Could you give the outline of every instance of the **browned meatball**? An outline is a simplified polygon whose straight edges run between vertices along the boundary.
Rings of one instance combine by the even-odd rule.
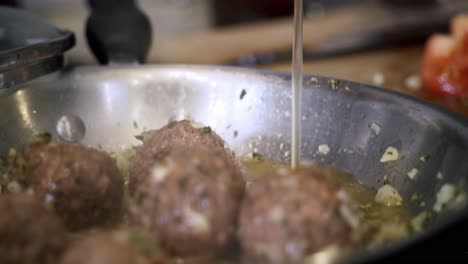
[[[53,207],[55,211],[63,220],[70,230],[75,231],[96,226],[102,226],[110,222],[121,210],[123,199],[123,178],[113,160],[105,153],[94,149],[72,144],[55,144],[33,144],[26,147],[21,156],[25,165],[25,179],[40,199]]]
[[[339,188],[317,169],[309,168],[302,168],[291,172],[284,168],[279,170],[276,174],[262,179],[252,185],[248,190],[241,208],[240,219],[240,239],[245,263],[302,263],[305,257],[330,245],[347,246],[351,241],[351,229],[347,222],[340,215],[339,211],[342,200],[337,196]]]
[[[130,171],[129,187],[130,193],[134,192],[138,184],[144,181],[151,169],[154,163],[154,159],[169,152],[173,146],[182,146],[189,147],[195,145],[202,145],[209,149],[220,151],[221,154],[234,161],[234,156],[230,151],[226,149],[224,140],[220,137],[208,127],[201,127],[189,121],[179,121],[177,122],[172,122],[158,130],[150,132],[144,137],[143,144],[137,151],[134,163]]]
[[[174,147],[169,153],[156,159],[144,184],[140,185],[135,194],[130,219],[133,224],[150,230],[163,248],[167,250],[169,254],[183,257],[194,256],[212,256],[223,251],[232,241],[235,234],[237,216],[244,185],[242,176],[238,168],[223,155],[221,150],[209,150],[199,146],[190,148],[184,147]]]
[[[61,221],[53,214],[43,207],[41,203],[36,201],[34,197],[27,194],[6,194],[0,197],[0,263],[5,264],[55,264],[61,256],[67,245],[66,230]]]
[[[150,264],[149,260],[138,252],[126,239],[110,233],[95,232],[93,233],[87,234],[73,243],[72,246],[68,249],[63,258],[61,264],[121,264]]]

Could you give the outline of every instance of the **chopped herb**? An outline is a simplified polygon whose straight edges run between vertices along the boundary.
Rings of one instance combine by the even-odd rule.
[[[50,143],[52,139],[52,137],[51,133],[47,132],[43,133],[41,133],[34,136],[33,137],[31,141],[31,143],[46,144]]]
[[[260,161],[264,160],[263,159],[263,155],[261,155],[261,154],[254,151],[252,154],[252,159]]]
[[[185,189],[187,188],[188,184],[188,178],[181,178],[178,183],[180,188],[184,190]]]
[[[430,155],[428,154],[421,156],[420,159],[421,161],[425,162],[429,159]]]
[[[369,203],[364,203],[366,204],[360,204],[359,207],[361,208],[365,208],[363,209],[368,208],[369,208],[373,205]]]
[[[129,233],[129,241],[139,249],[145,254],[148,255],[152,253],[155,249],[157,246],[153,239],[151,235],[146,232],[142,230],[136,230],[136,229]]]
[[[240,95],[240,100],[242,100],[245,96],[247,93],[245,89],[243,89]]]
[[[175,127],[173,126],[178,122],[174,121],[170,121],[167,126],[169,128]]]
[[[147,196],[148,196],[146,192],[139,192],[138,196],[137,197],[137,201],[139,205],[141,205]]]
[[[330,80],[329,82],[333,90],[338,90],[339,88],[340,81],[338,80]]]
[[[212,131],[211,127],[208,126],[206,127],[201,128],[201,132],[204,133],[211,133]]]
[[[169,154],[169,150],[165,149],[167,150],[162,150],[154,154],[153,155],[153,159],[156,161],[161,161],[165,159]]]
[[[62,199],[62,197],[65,197],[65,193],[62,187],[58,183],[56,187],[53,191],[53,196],[57,199]]]
[[[199,197],[201,199],[205,199],[209,197],[209,195],[208,191],[204,190],[200,192]]]
[[[0,171],[2,168],[6,168],[8,165],[8,161],[7,157],[6,157],[2,155],[0,155]]]
[[[372,207],[373,206],[369,203],[365,203],[367,204],[359,205],[360,208],[366,212],[370,212],[370,211]]]
[[[237,130],[233,132],[233,137],[236,138],[237,138],[238,134],[238,131]]]
[[[81,179],[79,175],[73,175],[73,179],[75,183],[79,185],[81,183]]]
[[[341,217],[341,214],[339,209],[338,206],[334,205],[335,206],[332,206],[331,212],[334,217],[339,218]]]
[[[385,176],[383,180],[383,185],[388,185],[390,182],[386,176]]]
[[[201,164],[197,164],[199,165],[196,165],[197,170],[203,175],[206,176],[210,176],[212,175],[208,169],[204,166]]]

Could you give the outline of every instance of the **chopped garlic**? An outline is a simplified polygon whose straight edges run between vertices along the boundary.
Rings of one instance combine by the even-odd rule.
[[[159,183],[163,182],[168,175],[170,171],[168,167],[167,166],[163,166],[157,165],[155,166],[154,166],[151,172],[151,176],[153,180],[157,183]]]
[[[12,148],[10,148],[8,154],[9,157],[14,157],[18,154],[17,153],[16,149]]]
[[[344,220],[350,225],[352,229],[357,229],[359,226],[359,218],[349,205],[341,205],[339,209],[339,211]]]
[[[115,161],[118,168],[121,172],[124,175],[128,175],[136,153],[135,149],[131,148],[128,149],[124,151],[116,152],[106,151]]]
[[[418,169],[414,168],[410,170],[407,174],[408,177],[412,180],[414,180],[419,172]]]
[[[377,124],[374,122],[372,122],[370,126],[370,130],[376,135],[379,135],[381,131],[381,127]]]
[[[428,157],[428,155],[424,155],[420,157],[420,161],[425,162],[427,161]]]
[[[320,153],[325,155],[328,154],[330,151],[330,147],[326,144],[322,144],[321,146],[320,144],[318,148],[319,152]]]
[[[47,204],[49,204],[53,202],[54,200],[54,196],[52,194],[48,193],[47,193],[44,198],[44,202]]]
[[[270,220],[274,222],[280,222],[284,219],[285,215],[283,208],[279,207],[280,206],[275,206],[270,210],[269,215]]]
[[[306,257],[303,263],[306,264],[328,264],[337,262],[342,255],[342,252],[340,248],[336,245],[331,245],[313,254]]]
[[[384,185],[380,188],[379,189],[375,197],[375,201],[378,203],[383,204],[387,206],[401,206],[403,200],[397,190],[387,183],[386,185]]]
[[[423,230],[425,224],[430,216],[428,212],[425,211],[412,218],[410,223],[412,228],[417,232],[419,232]]]
[[[385,82],[385,78],[384,74],[380,72],[377,72],[373,75],[372,80],[372,81],[375,85],[380,86],[384,84]]]
[[[399,153],[397,149],[396,148],[389,146],[385,151],[385,152],[379,161],[383,163],[391,161],[395,161],[399,159]]]
[[[405,85],[408,90],[414,91],[418,91],[420,90],[422,86],[421,84],[421,80],[418,75],[411,75],[405,79]]]
[[[201,123],[194,121],[191,120],[190,123],[191,126],[196,129],[201,129],[205,127],[206,126]]]
[[[450,202],[455,198],[456,191],[456,187],[452,184],[447,183],[443,185],[439,191],[436,196],[436,201],[432,209],[436,212],[441,212],[443,208],[444,208],[451,203]]]
[[[351,200],[347,192],[343,190],[339,190],[337,193],[337,198],[343,202],[349,202]]]
[[[11,181],[13,182],[8,183],[7,187],[7,191],[10,193],[18,193],[22,191],[22,188],[20,184],[16,181]]]
[[[205,234],[209,232],[210,230],[210,225],[206,216],[200,213],[193,210],[189,207],[188,207],[184,210],[184,214],[186,218],[186,224],[191,227],[193,227],[196,232]]]

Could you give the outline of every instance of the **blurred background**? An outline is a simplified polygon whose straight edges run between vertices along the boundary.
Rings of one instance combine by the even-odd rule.
[[[468,0],[326,0],[322,1],[304,0],[305,13],[304,32],[305,73],[337,77],[367,83],[418,96],[428,97],[468,116],[467,103],[445,98],[442,99],[423,93],[419,76],[425,41],[435,32],[448,32],[451,18],[458,14],[468,11]],[[291,49],[293,30],[292,26],[293,0],[136,0],[139,6],[152,22],[153,40],[147,63],[175,63],[236,65],[286,71],[290,71]],[[77,45],[68,54],[69,65],[84,65],[97,63],[87,45],[84,32],[86,20],[89,14],[86,0],[0,0],[0,4],[14,6],[25,9],[41,17],[55,26],[73,31],[76,35]]]
[[[294,0],[136,0],[138,4],[151,21],[153,28],[153,47],[149,58],[150,62],[204,63],[231,64],[258,64],[275,62],[288,59],[287,55],[292,37],[291,19]],[[362,42],[370,48],[396,42],[421,40],[429,32],[445,29],[448,22],[447,12],[438,14],[435,9],[445,9],[452,4],[455,10],[458,3],[466,1],[404,0],[374,0],[370,1],[342,0],[304,0],[306,17],[305,34],[306,49],[318,53],[314,57],[325,54],[317,45],[337,45],[345,39],[367,38],[367,42],[373,33],[376,37],[373,42],[381,35],[381,44]],[[75,32],[78,46],[71,52],[71,62],[79,64],[87,64],[96,63],[88,49],[84,35],[85,20],[89,14],[86,0],[0,0],[0,3],[12,5],[31,11],[56,26]],[[427,28],[411,28],[412,32],[396,40],[386,36],[392,30],[397,30],[402,21],[409,18]],[[211,49],[221,43],[223,54],[219,54],[218,49]],[[333,50],[328,53],[334,53],[341,50]],[[396,35],[406,33],[396,32]]]

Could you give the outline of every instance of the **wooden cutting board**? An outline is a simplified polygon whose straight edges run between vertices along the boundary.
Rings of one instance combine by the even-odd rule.
[[[155,43],[150,53],[149,61],[153,63],[222,64],[230,64],[254,54],[266,54],[290,50],[292,43],[293,30],[291,17],[272,21],[235,26],[185,35]],[[306,74],[322,75],[370,84],[419,97],[436,103],[468,117],[468,106],[461,101],[448,98],[435,97],[428,93],[419,84],[419,71],[423,50],[423,42],[416,46],[393,48],[383,50],[362,52],[350,55],[337,56],[332,58],[305,62],[304,69]],[[319,49],[325,44],[343,40],[343,36],[347,36],[343,31],[354,34],[363,31],[363,26],[369,18],[361,15],[366,12],[343,10],[326,13],[326,17],[308,17],[304,22],[304,48],[311,51]],[[259,66],[263,68],[284,71],[290,71],[291,67],[289,63],[283,63]]]
[[[303,69],[306,74],[311,74],[327,76],[371,84],[401,92],[410,94],[414,94],[420,90],[419,87],[414,88],[410,85],[405,85],[405,82],[411,78],[418,78],[422,48],[419,46],[408,47],[388,49],[377,51],[372,51],[340,56],[332,58],[313,61],[305,61]],[[265,65],[263,68],[284,71],[291,71],[291,65],[288,63]]]
[[[309,61],[304,63],[304,73],[311,74],[321,75],[350,80],[369,84],[418,97],[422,99],[427,100],[459,113],[468,118],[468,103],[449,97],[444,98],[430,94],[421,86],[419,78],[420,67],[423,51],[423,45],[418,46],[404,47],[388,49],[377,51],[372,51],[326,59],[314,61]],[[263,68],[282,71],[291,71],[291,65],[287,63],[263,66]]]
[[[158,43],[154,43],[148,59],[153,62],[166,63],[224,64],[236,63],[241,58],[256,54],[267,54],[291,49],[293,32],[293,18],[286,18],[248,24],[242,24],[203,32],[199,32],[162,40]],[[329,14],[325,18],[313,17],[304,20],[304,45],[306,49],[313,49],[319,45],[335,38],[343,33],[343,27],[354,32],[358,30],[367,19],[358,12],[351,12],[340,10]]]

